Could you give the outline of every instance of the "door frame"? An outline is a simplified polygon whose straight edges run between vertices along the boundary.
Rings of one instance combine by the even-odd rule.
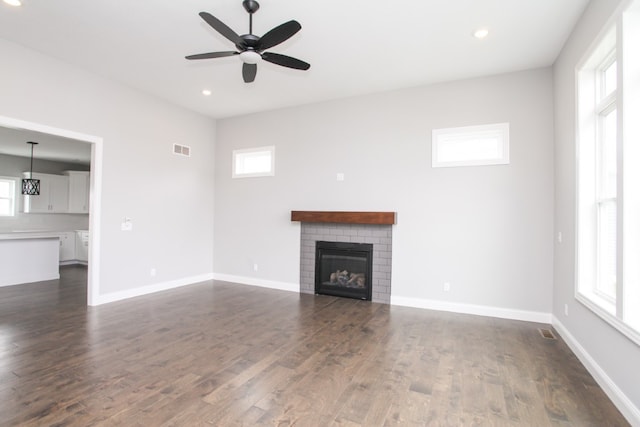
[[[76,140],[91,144],[90,187],[89,232],[90,242],[89,246],[87,292],[87,305],[91,306],[98,305],[100,270],[100,225],[102,178],[103,148],[103,138],[98,136],[90,135],[70,130],[50,126],[43,124],[13,118],[0,115],[0,126],[20,130],[33,131]]]

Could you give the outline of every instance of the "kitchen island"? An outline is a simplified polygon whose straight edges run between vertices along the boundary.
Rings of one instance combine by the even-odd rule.
[[[49,280],[59,279],[59,256],[60,240],[58,236],[48,232],[12,232],[8,233],[0,233],[0,286],[7,286]]]

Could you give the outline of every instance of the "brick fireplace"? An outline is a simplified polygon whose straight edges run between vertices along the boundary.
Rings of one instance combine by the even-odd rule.
[[[292,221],[301,221],[300,293],[316,294],[316,241],[373,244],[373,259],[371,283],[372,288],[371,301],[389,304],[391,292],[392,231],[392,226],[395,222],[395,212],[326,212],[292,211]]]

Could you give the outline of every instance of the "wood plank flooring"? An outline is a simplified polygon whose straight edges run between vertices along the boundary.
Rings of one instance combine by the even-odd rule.
[[[97,307],[86,307],[86,268],[65,267],[60,280],[0,288],[0,426],[376,426],[624,426],[628,424],[561,339],[545,340],[537,329],[548,325],[414,309],[332,297],[305,295],[220,282],[208,282]]]

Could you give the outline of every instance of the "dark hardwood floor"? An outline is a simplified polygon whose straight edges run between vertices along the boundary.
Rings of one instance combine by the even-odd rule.
[[[0,426],[233,426],[237,425],[318,426],[338,425],[353,426],[431,425],[436,426],[623,426],[628,424],[561,339],[543,339],[538,329],[548,325],[398,307],[332,297],[305,295],[220,282],[210,282],[96,307],[86,307],[86,268],[65,267],[60,280],[0,288]]]

